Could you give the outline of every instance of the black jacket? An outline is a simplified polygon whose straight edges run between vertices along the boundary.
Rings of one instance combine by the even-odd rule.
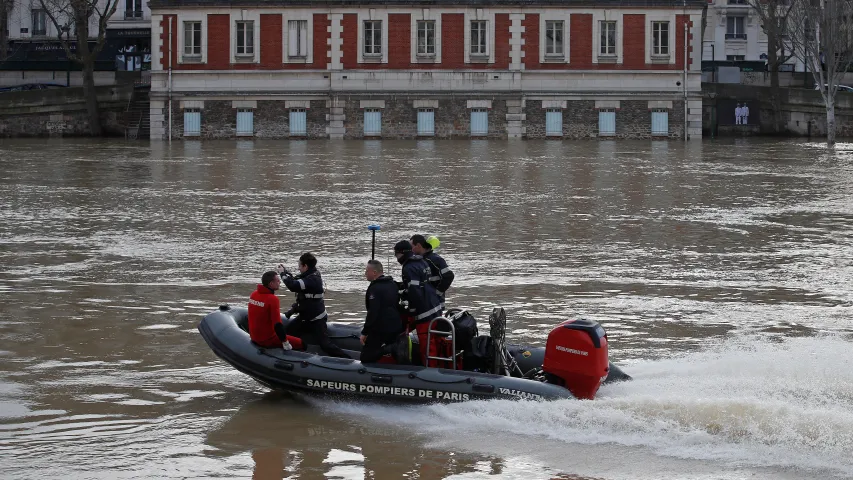
[[[367,313],[364,326],[360,334],[369,336],[374,335],[397,334],[403,331],[403,326],[398,309],[398,286],[391,276],[382,275],[370,283],[365,294],[365,302]]]
[[[415,322],[427,321],[440,315],[442,310],[441,300],[433,286],[428,281],[430,274],[429,264],[419,255],[415,255],[411,252],[407,252],[398,260],[402,265],[402,285],[403,293],[408,302],[409,310],[409,315],[414,317]]]
[[[296,306],[295,311],[298,312],[302,321],[312,321],[326,319],[327,317],[323,296],[325,288],[319,272],[315,268],[293,277],[282,275],[282,280],[288,290],[296,292]]]
[[[429,264],[431,272],[430,271],[429,283],[433,285],[439,295],[443,297],[455,278],[454,274],[448,266],[446,261],[432,250],[428,250],[423,256],[424,260]]]

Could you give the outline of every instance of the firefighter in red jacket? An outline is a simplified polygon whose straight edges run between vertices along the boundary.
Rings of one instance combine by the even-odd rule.
[[[248,321],[251,340],[258,345],[266,348],[303,349],[302,341],[298,337],[288,336],[280,318],[280,302],[274,292],[280,288],[281,282],[279,274],[274,271],[268,271],[261,277],[261,283],[251,295],[248,304]]]

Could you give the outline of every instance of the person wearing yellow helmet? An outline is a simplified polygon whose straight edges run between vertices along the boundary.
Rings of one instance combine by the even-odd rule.
[[[440,241],[438,237],[436,236],[431,235],[426,238],[427,243],[429,243],[429,244],[433,250],[437,249],[440,245]]]
[[[412,248],[414,253],[423,257],[430,267],[429,283],[434,286],[441,300],[442,311],[445,307],[445,293],[455,278],[454,274],[448,266],[446,261],[433,250],[440,243],[437,237],[433,236],[429,237],[435,241],[431,242],[422,235],[418,234],[411,237]]]

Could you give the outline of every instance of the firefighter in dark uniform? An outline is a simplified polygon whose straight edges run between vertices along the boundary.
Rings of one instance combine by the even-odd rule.
[[[445,295],[452,283],[455,277],[453,272],[448,266],[446,261],[434,251],[432,246],[423,235],[418,235],[411,236],[411,241],[414,254],[422,256],[425,261],[429,264],[431,272],[428,281],[435,289],[440,298],[442,310],[445,308]]]
[[[411,243],[405,239],[394,245],[395,256],[402,267],[402,296],[408,303],[408,331],[417,330],[420,348],[425,366],[427,353],[434,354],[432,346],[427,347],[427,333],[429,321],[441,315],[441,302],[434,287],[429,283],[430,269],[429,264],[421,257],[413,253]]]
[[[321,348],[327,355],[335,357],[350,358],[342,349],[331,341],[328,334],[327,322],[328,318],[323,297],[325,289],[320,273],[316,268],[317,261],[313,254],[306,252],[299,257],[299,275],[292,276],[282,264],[277,267],[283,282],[287,289],[296,293],[296,302],[291,309],[284,315],[289,317],[294,313],[298,313],[298,317],[290,322],[287,329],[288,334],[301,337],[307,333],[314,337],[318,342]]]
[[[360,339],[363,346],[359,360],[364,363],[377,362],[389,350],[386,346],[394,344],[398,337],[404,330],[398,310],[398,286],[391,276],[384,275],[383,265],[377,260],[368,260],[364,276],[371,282],[365,294],[365,301],[367,312],[364,326],[362,330]]]

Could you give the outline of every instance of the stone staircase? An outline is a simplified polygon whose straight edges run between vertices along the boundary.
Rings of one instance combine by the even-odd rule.
[[[126,116],[127,121],[126,134],[126,139],[150,139],[150,101],[149,96],[150,90],[150,86],[137,86],[129,103]]]

